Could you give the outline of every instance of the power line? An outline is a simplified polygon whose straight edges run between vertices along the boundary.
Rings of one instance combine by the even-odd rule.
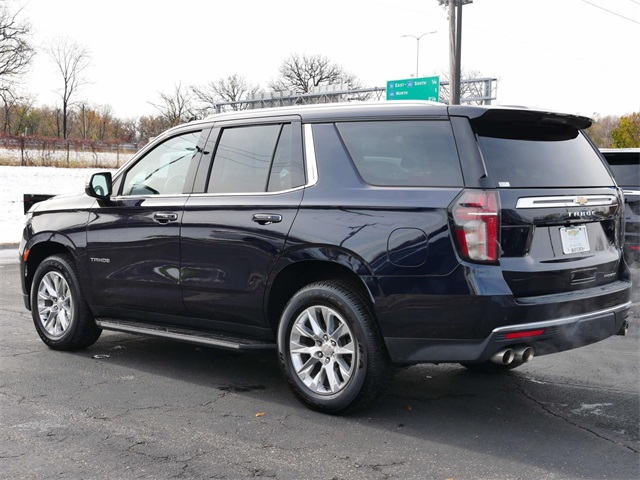
[[[580,0],[583,2],[607,12],[614,15],[632,22],[640,25],[640,22],[617,13],[600,6],[596,4],[590,2],[586,0]],[[639,2],[635,2],[633,3],[637,3]]]

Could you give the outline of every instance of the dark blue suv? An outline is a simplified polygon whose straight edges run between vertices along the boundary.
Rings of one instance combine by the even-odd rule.
[[[94,174],[82,195],[51,198],[30,209],[20,249],[23,296],[41,339],[53,349],[72,350],[93,345],[103,329],[146,334],[231,349],[275,349],[284,374],[298,398],[310,408],[334,414],[368,405],[383,391],[397,364],[457,362],[473,370],[501,372],[514,368],[534,357],[597,342],[626,329],[631,285],[628,268],[621,259],[623,197],[594,146],[583,132],[592,122],[584,117],[524,109],[441,105],[423,102],[393,102],[369,104],[336,104],[259,110],[222,114],[171,129],[145,147],[116,173]]]
[[[625,201],[625,232],[624,251],[626,260],[629,265],[640,266],[640,148],[631,148],[609,149],[604,148],[600,151],[608,163],[618,184],[622,188]]]

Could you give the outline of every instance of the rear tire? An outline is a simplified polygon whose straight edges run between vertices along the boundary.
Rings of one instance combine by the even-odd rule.
[[[281,369],[296,397],[309,408],[325,413],[338,414],[368,407],[373,404],[386,387],[392,372],[387,352],[368,303],[356,285],[339,281],[325,281],[308,285],[294,295],[283,311],[278,331],[278,350]]]
[[[51,348],[57,350],[76,350],[88,347],[97,341],[102,331],[98,328],[82,293],[78,274],[73,259],[68,255],[55,255],[47,258],[39,265],[34,276],[30,294],[31,300],[32,317],[37,331],[43,342]]]

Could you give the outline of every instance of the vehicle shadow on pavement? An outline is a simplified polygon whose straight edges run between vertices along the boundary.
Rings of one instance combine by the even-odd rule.
[[[446,445],[468,452],[473,456],[491,456],[532,466],[544,465],[545,471],[556,470],[569,477],[588,477],[601,465],[600,450],[605,443],[610,458],[616,458],[616,466],[611,472],[614,477],[627,477],[637,459],[638,429],[628,424],[626,434],[617,436],[607,417],[587,417],[575,412],[581,404],[594,405],[603,403],[598,391],[581,390],[572,385],[554,384],[544,385],[528,378],[528,372],[536,369],[525,365],[520,371],[495,376],[470,372],[458,365],[419,365],[400,370],[395,376],[386,394],[370,409],[363,412],[337,417],[311,412],[297,402],[280,373],[275,352],[238,353],[155,339],[108,332],[91,349],[73,354],[110,365],[110,373],[122,369],[122,378],[144,376],[147,382],[159,385],[153,396],[147,392],[150,401],[163,403],[161,389],[179,388],[185,401],[181,408],[207,405],[212,416],[244,418],[265,415],[261,422],[271,422],[274,443],[289,442],[287,430],[292,422],[324,430],[326,435],[339,437],[343,429],[356,428],[395,442],[420,445],[424,455],[429,455],[429,448]],[[632,392],[608,391],[607,402],[638,412],[637,395]],[[138,398],[138,404],[144,404],[144,398]],[[117,379],[112,388],[119,388]]]

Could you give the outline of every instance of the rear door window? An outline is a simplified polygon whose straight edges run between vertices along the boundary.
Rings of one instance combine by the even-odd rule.
[[[302,153],[292,141],[292,124],[270,124],[225,128],[222,132],[213,161],[213,165],[207,189],[207,193],[255,193],[283,191],[304,185]]]
[[[345,122],[335,124],[361,177],[369,184],[379,186],[452,187],[463,186],[463,178],[451,126],[448,121],[434,120]]]
[[[574,127],[561,125],[539,125],[527,123],[489,122],[476,122],[474,126],[484,159],[496,182],[496,186],[505,188],[514,187],[586,187],[613,186],[613,181],[600,157],[581,131]]]

